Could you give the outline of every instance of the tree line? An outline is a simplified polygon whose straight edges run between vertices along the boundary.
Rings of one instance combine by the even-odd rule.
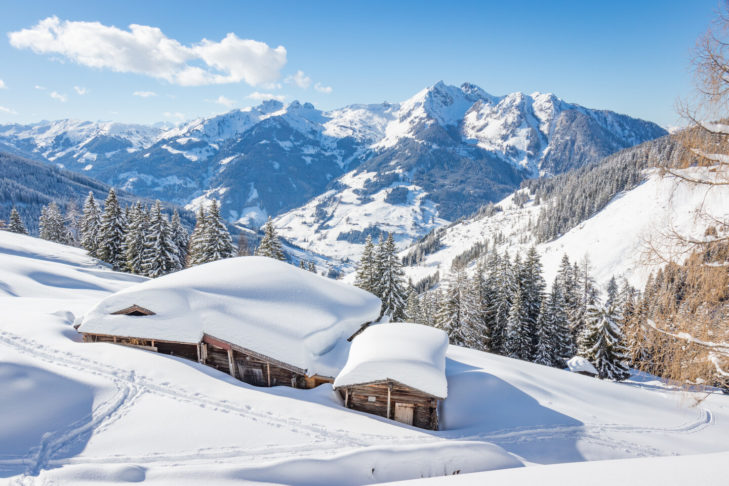
[[[567,360],[576,355],[584,356],[594,365],[600,377],[621,381],[629,376],[629,355],[624,333],[625,317],[623,312],[636,292],[625,281],[620,288],[615,279],[611,280],[605,300],[601,301],[599,291],[590,273],[590,264],[587,258],[580,264],[570,262],[565,254],[551,289],[547,292],[541,262],[535,248],[531,248],[523,259],[517,254],[513,259],[506,253],[502,255],[494,250],[479,259],[473,275],[469,276],[465,269],[457,265],[438,290],[419,293],[413,288],[406,290],[400,259],[394,257],[394,244],[390,234],[376,245],[368,238],[357,272],[356,285],[382,298],[382,313],[390,315],[392,322],[407,321],[433,326],[444,330],[453,344],[561,368],[565,367]]]
[[[89,255],[108,263],[115,270],[154,278],[188,267],[249,253],[247,243],[240,239],[238,248],[234,245],[230,234],[221,215],[217,201],[212,200],[207,207],[201,205],[196,215],[196,222],[191,234],[185,227],[176,208],[170,216],[165,213],[159,200],[150,207],[139,202],[122,208],[113,187],[109,192],[102,209],[90,191],[84,203],[82,211],[78,211],[75,205],[68,204],[64,215],[54,201],[42,208],[38,226],[40,238],[63,244],[83,247]],[[270,218],[263,227],[263,236],[253,254],[286,261],[287,257]],[[17,210],[13,207],[6,230],[16,233],[29,234]],[[309,262],[307,268],[316,271],[314,264]]]

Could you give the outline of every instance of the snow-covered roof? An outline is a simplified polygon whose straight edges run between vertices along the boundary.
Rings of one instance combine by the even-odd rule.
[[[84,316],[79,327],[79,332],[195,343],[200,341],[204,333],[305,370],[311,375],[335,376],[345,363],[349,346],[346,340],[366,322],[375,320],[379,316],[381,303],[377,297],[358,288],[302,270],[286,263],[263,257],[238,257],[197,266],[129,287],[102,300]],[[156,315],[142,316],[114,315],[111,314],[134,305],[153,311]]]
[[[593,374],[598,376],[598,372],[594,366],[586,358],[579,356],[574,356],[567,361],[567,366],[570,371],[575,372],[584,372]]]
[[[445,332],[428,326],[408,323],[391,323],[369,327],[353,340],[346,365],[335,379],[334,388],[382,381],[390,379],[439,398],[447,398],[447,382],[445,374],[445,356],[448,344],[448,338]]]

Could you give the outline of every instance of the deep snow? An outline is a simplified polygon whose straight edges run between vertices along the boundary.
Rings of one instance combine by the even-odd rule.
[[[344,408],[329,384],[310,390],[252,387],[206,366],[182,359],[106,343],[82,343],[71,324],[103,298],[139,279],[114,273],[77,250],[23,236],[0,232],[0,282],[2,286],[0,339],[0,479],[28,484],[123,482],[146,480],[158,484],[229,483],[246,481],[291,484],[363,484],[462,473],[455,481],[473,477],[464,474],[527,464],[526,468],[497,471],[493,484],[528,484],[535,476],[558,477],[542,464],[694,454],[679,461],[700,466],[696,478],[723,478],[725,455],[710,455],[729,450],[729,396],[674,390],[649,376],[636,375],[630,382],[619,384],[450,345],[445,362],[449,393],[441,412],[442,432],[426,431]],[[583,476],[596,484],[610,467],[599,463],[554,466]],[[661,469],[661,459],[612,463],[636,473]],[[682,477],[657,474],[664,485]]]

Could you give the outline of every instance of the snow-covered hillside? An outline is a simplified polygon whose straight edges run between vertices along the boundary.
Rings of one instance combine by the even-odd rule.
[[[146,480],[157,484],[232,483],[246,481],[285,484],[355,485],[508,468],[528,465],[528,469],[547,464],[681,454],[704,454],[726,450],[729,430],[729,399],[723,395],[675,391],[648,376],[638,375],[626,383],[617,384],[515,360],[450,346],[446,358],[448,396],[440,413],[444,430],[433,433],[344,408],[329,384],[310,390],[253,387],[215,370],[184,359],[106,343],[82,343],[71,324],[103,297],[141,279],[111,271],[79,250],[15,234],[0,231],[0,305],[4,311],[0,327],[0,430],[0,479],[22,482],[92,484]]]
[[[716,224],[701,216],[705,212],[721,218],[729,217],[729,188],[722,186],[710,188],[691,184],[671,176],[662,177],[655,168],[645,172],[646,180],[637,187],[616,195],[606,207],[559,238],[536,246],[544,266],[546,279],[549,283],[555,277],[562,255],[567,254],[571,261],[579,261],[587,254],[592,264],[594,277],[602,286],[613,276],[624,276],[634,286],[642,287],[650,273],[656,270],[658,262],[650,259],[649,245],[655,245],[665,257],[673,254],[662,236],[674,231],[692,237],[703,237],[706,228]],[[420,264],[405,268],[406,275],[417,281],[438,271],[442,277],[447,276],[454,259],[477,243],[487,240],[492,244],[495,237],[504,238],[495,246],[501,252],[508,251],[512,257],[517,252],[524,253],[536,240],[532,228],[541,210],[550,203],[547,199],[536,205],[533,195],[522,205],[515,203],[515,195],[530,196],[525,188],[496,204],[501,210],[489,216],[483,215],[470,218],[444,229],[440,232],[441,248],[425,257]]]

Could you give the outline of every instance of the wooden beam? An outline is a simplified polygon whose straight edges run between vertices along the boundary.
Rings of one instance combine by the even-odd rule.
[[[388,419],[390,419],[391,411],[391,394],[392,384],[388,383],[387,396],[387,410],[386,414]]]
[[[348,408],[349,394],[349,388],[346,388],[345,391],[345,397],[344,404],[345,408]]]
[[[266,364],[267,370],[267,386],[270,387],[271,387],[271,377],[270,368],[270,364],[267,360]]]
[[[232,377],[236,378],[235,366],[235,362],[233,356],[233,350],[229,347],[227,351],[228,355],[229,367],[229,372]]]

